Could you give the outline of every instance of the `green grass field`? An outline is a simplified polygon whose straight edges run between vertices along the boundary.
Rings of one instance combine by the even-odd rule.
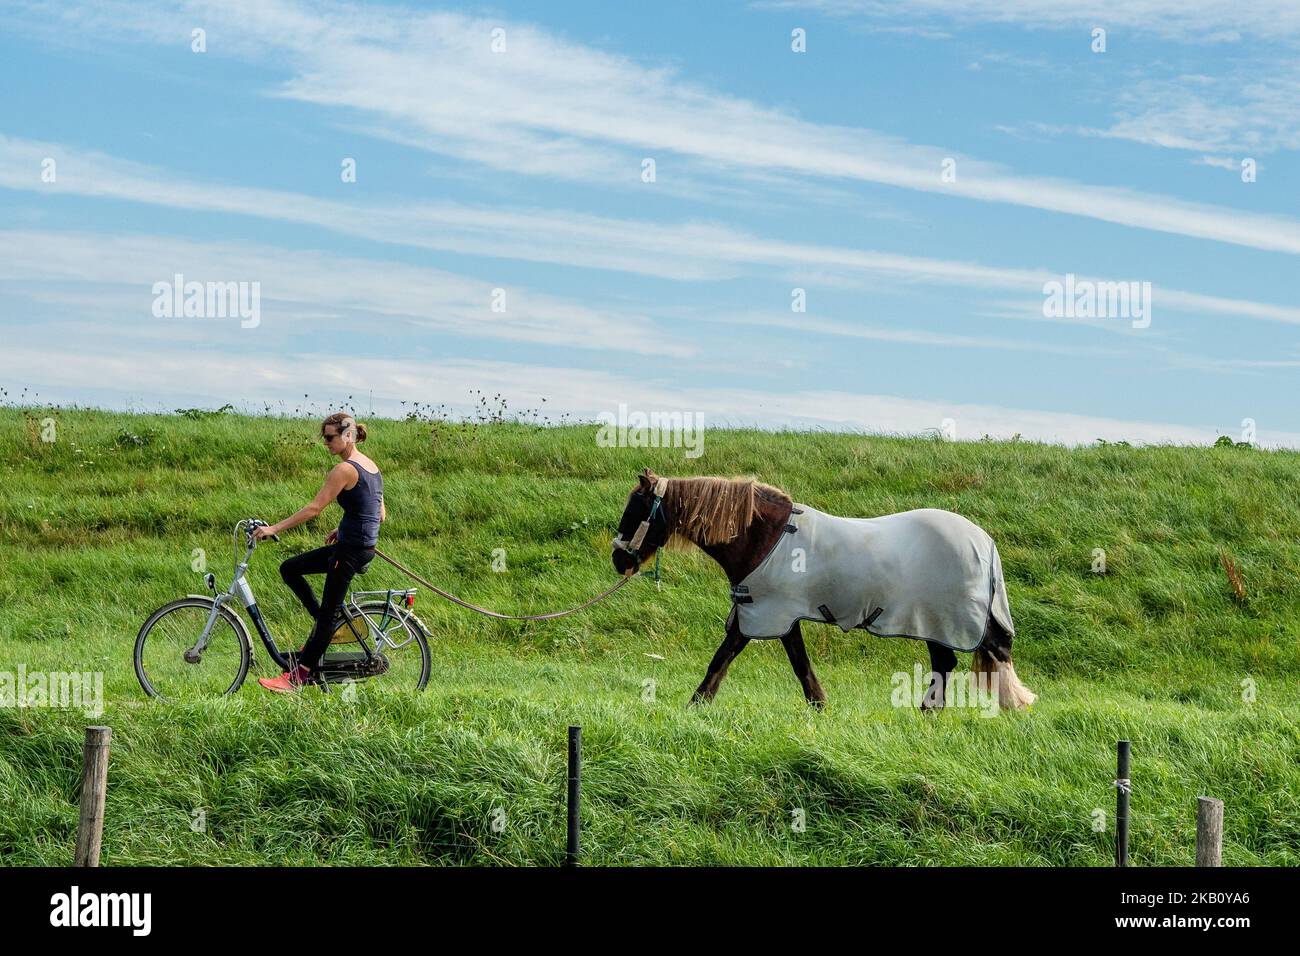
[[[205,589],[190,564],[198,547],[220,579],[229,574],[232,523],[245,515],[280,520],[312,497],[329,464],[312,420],[226,415],[202,418],[11,407],[0,408],[0,549],[0,671],[103,671],[105,714],[95,721],[72,709],[0,707],[0,863],[66,865],[73,857],[82,735],[88,722],[114,729],[102,864],[557,864],[564,853],[565,726],[584,726],[584,854],[588,864],[1108,865],[1112,857],[1115,741],[1133,740],[1133,864],[1191,865],[1198,794],[1225,800],[1225,864],[1300,864],[1300,456],[1241,448],[1080,448],[801,432],[708,431],[700,458],[677,449],[597,448],[594,427],[373,421],[365,450],[384,467],[389,516],[380,546],[454,593],[493,608],[526,614],[574,605],[615,581],[608,544],[637,471],[647,466],[666,476],[753,474],[821,510],[860,517],[931,506],[959,511],[991,532],[1001,550],[1016,627],[1017,672],[1041,698],[1031,711],[989,718],[953,708],[936,717],[891,705],[891,675],[929,661],[923,644],[808,623],[803,631],[830,705],[820,714],[808,709],[779,642],[753,642],[735,662],[712,707],[685,706],[721,637],[729,600],[722,571],[699,551],[664,554],[662,592],[643,577],[589,611],[552,622],[497,623],[422,593],[415,609],[434,634],[433,678],[423,694],[274,697],[249,680],[234,698],[182,706],[147,701],[131,668],[132,641],[149,611],[172,598]],[[278,579],[278,560],[319,543],[338,510],[260,550],[249,576],[274,629],[299,641],[311,624]],[[367,588],[406,586],[396,571],[376,561],[362,580]],[[1245,596],[1234,595],[1220,553],[1240,566]],[[1092,573],[1094,548],[1106,551],[1107,574]],[[43,418],[57,419],[55,442],[42,441]],[[507,571],[491,570],[495,548],[505,549]]]

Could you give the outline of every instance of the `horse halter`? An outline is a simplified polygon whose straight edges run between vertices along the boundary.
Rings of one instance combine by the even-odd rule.
[[[668,479],[660,476],[653,489],[654,501],[648,516],[640,524],[630,541],[624,541],[621,536],[616,536],[612,543],[614,548],[623,550],[636,558],[652,523],[660,510],[662,498],[666,492]]]

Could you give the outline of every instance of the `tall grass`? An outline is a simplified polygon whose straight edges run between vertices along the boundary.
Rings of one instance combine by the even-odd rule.
[[[673,449],[598,448],[591,425],[543,428],[512,421],[462,428],[435,421],[374,421],[364,450],[384,467],[388,516],[381,546],[447,589],[492,608],[533,613],[576,604],[615,581],[608,544],[637,471],[647,466],[666,476],[755,474],[818,509],[852,516],[942,506],[969,516],[999,542],[1015,623],[1018,674],[1041,698],[1030,713],[987,718],[953,709],[933,718],[891,706],[891,676],[927,659],[923,645],[808,623],[803,632],[831,705],[821,715],[807,709],[779,642],[753,642],[737,660],[712,707],[684,706],[721,637],[728,599],[722,572],[701,552],[665,554],[663,590],[642,578],[587,612],[550,622],[495,622],[421,594],[416,610],[435,635],[431,686],[414,696],[265,695],[251,679],[234,699],[178,707],[146,702],[130,667],[133,637],[150,609],[203,586],[192,566],[198,548],[220,580],[230,574],[230,527],[239,517],[281,518],[312,497],[329,463],[311,421],[227,414],[204,417],[0,408],[0,432],[11,452],[0,460],[0,669],[102,671],[113,738],[104,864],[558,863],[563,851],[564,726],[585,727],[584,849],[591,864],[1106,864],[1111,854],[1115,739],[1134,741],[1132,860],[1137,864],[1190,864],[1197,794],[1225,799],[1225,864],[1300,863],[1300,706],[1296,698],[1300,539],[1300,461],[1294,453],[1231,448],[1065,448],[1021,442],[962,443],[830,433],[708,431],[699,459]],[[0,707],[0,859],[9,864],[65,864],[72,858],[83,714],[65,710]],[[338,512],[259,551],[250,578],[277,635],[300,640],[311,623],[277,579],[278,560],[318,543]],[[357,586],[406,586],[395,571],[377,561]],[[44,417],[56,418],[57,441],[40,440]],[[1094,549],[1104,549],[1106,574],[1093,573]],[[493,572],[493,550],[504,548],[506,571]]]

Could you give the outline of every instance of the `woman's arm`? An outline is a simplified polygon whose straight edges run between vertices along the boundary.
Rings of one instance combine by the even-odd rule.
[[[380,520],[382,524],[386,520],[386,509],[383,497],[381,492],[380,499]]]
[[[337,496],[345,488],[347,477],[352,470],[340,461],[329,473],[322,487],[313,500],[293,515],[273,525],[258,528],[254,533],[258,540],[286,531],[314,518],[322,512]]]

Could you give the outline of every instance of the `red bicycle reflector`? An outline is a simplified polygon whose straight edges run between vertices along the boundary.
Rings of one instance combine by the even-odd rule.
[[[408,593],[406,596],[406,606],[409,608],[413,608],[415,595],[412,593]]]

